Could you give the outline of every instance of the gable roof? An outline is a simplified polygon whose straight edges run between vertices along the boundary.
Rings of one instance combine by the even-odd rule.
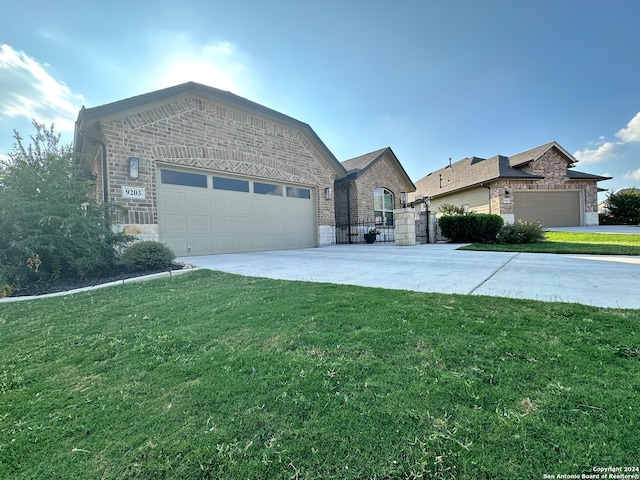
[[[551,149],[555,148],[566,158],[568,169],[574,166],[577,160],[556,142],[554,141],[509,157],[499,155],[486,159],[476,157],[466,158],[431,173],[416,182],[419,189],[431,197],[435,197],[478,186],[484,186],[499,179],[539,180],[545,177],[524,172],[521,167],[540,158]],[[575,171],[567,170],[567,180],[606,180],[610,178]]]
[[[81,151],[85,139],[83,135],[98,123],[121,117],[130,112],[134,112],[155,105],[166,103],[174,97],[198,96],[218,102],[253,115],[264,117],[290,126],[301,130],[316,147],[327,157],[329,165],[335,170],[339,177],[346,175],[346,170],[308,124],[229,92],[194,82],[189,82],[125,99],[100,106],[87,109],[83,106],[78,115],[74,143],[76,151]]]
[[[573,167],[578,161],[560,145],[555,141],[553,141],[548,143],[509,157],[509,165],[512,167],[517,167],[536,160],[539,158],[552,148],[558,149],[566,158],[569,163],[569,168]]]
[[[390,147],[386,147],[381,149],[341,162],[347,172],[349,180],[357,178],[364,174],[387,155],[390,159],[393,166],[403,180],[407,185],[410,192],[416,191],[416,187],[409,177],[394,153]]]

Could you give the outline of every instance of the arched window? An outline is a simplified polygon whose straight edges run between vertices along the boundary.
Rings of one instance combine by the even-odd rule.
[[[376,226],[393,226],[394,196],[392,192],[384,188],[376,188],[374,191],[374,217]]]

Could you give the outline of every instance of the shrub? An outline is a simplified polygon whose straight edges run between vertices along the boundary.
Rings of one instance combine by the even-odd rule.
[[[611,193],[607,199],[607,206],[609,211],[609,215],[619,224],[626,224],[635,225],[640,224],[640,191],[634,188],[621,193]]]
[[[488,243],[495,242],[498,233],[503,225],[503,220],[501,216],[493,214],[468,214],[466,215],[446,215],[441,217],[438,221],[443,235],[451,241],[455,243],[464,243],[468,242],[483,243]]]
[[[540,223],[532,222],[526,222],[518,221],[517,223],[505,225],[501,228],[497,236],[498,243],[513,244],[535,243],[545,240],[545,233]]]
[[[37,134],[31,137],[32,144],[25,146],[19,134],[14,132],[16,143],[8,158],[0,164],[0,283],[6,283],[12,287],[22,287],[41,280],[99,275],[113,271],[117,265],[117,254],[116,247],[126,240],[127,236],[112,231],[113,212],[108,205],[100,205],[91,197],[95,185],[79,168],[70,145],[64,146],[59,144],[60,136],[54,133],[53,125],[50,129],[33,122]]]
[[[453,204],[445,204],[447,203],[440,205],[438,208],[439,212],[443,214],[444,215],[461,215],[465,214],[465,208],[462,206],[457,206]]]
[[[153,241],[140,241],[128,247],[122,255],[122,259],[123,263],[128,270],[135,271],[162,269],[168,268],[173,262],[175,258],[174,252],[168,247],[161,243]]]

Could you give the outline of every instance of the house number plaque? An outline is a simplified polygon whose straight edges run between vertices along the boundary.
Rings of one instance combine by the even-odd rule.
[[[138,187],[122,186],[122,196],[123,198],[143,200],[146,198],[145,188]]]

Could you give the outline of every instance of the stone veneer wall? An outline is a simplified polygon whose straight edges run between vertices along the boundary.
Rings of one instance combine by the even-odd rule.
[[[393,211],[394,218],[395,244],[398,246],[412,246],[416,244],[416,231],[415,212],[414,208],[402,208]]]
[[[334,223],[334,201],[325,199],[324,189],[334,186],[335,172],[326,162],[321,152],[302,129],[264,117],[196,97],[189,97],[150,107],[146,110],[109,121],[101,125],[103,141],[107,147],[108,183],[109,199],[128,209],[124,230],[129,233],[157,237],[156,163],[172,164],[269,179],[298,184],[312,188],[317,195],[320,244],[327,236],[327,228]],[[122,198],[122,186],[145,188],[146,197],[143,201]],[[129,179],[128,157],[140,158],[138,179]]]

